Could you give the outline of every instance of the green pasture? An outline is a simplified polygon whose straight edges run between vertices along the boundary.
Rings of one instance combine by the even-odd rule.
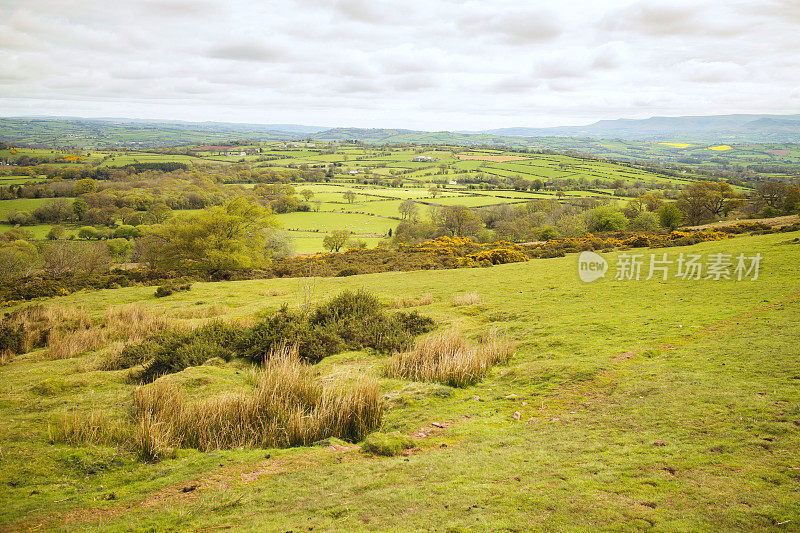
[[[256,313],[285,304],[293,308],[310,298],[320,302],[344,289],[367,289],[385,302],[430,294],[434,303],[416,309],[442,326],[456,325],[469,337],[496,326],[518,341],[518,350],[510,361],[493,369],[484,381],[463,389],[382,377],[388,355],[350,351],[326,359],[316,367],[323,380],[357,374],[378,377],[387,407],[383,431],[399,431],[413,438],[414,449],[396,457],[375,457],[354,446],[275,449],[179,450],[173,458],[155,464],[141,463],[117,447],[50,444],[47,427],[69,410],[103,409],[110,418],[125,416],[134,387],[121,371],[96,370],[105,350],[59,361],[44,360],[34,351],[0,368],[0,503],[0,522],[9,530],[268,530],[272,531],[375,530],[513,531],[526,530],[792,531],[800,510],[797,494],[800,409],[799,292],[800,238],[797,233],[747,237],[656,251],[674,258],[680,253],[763,254],[762,270],[757,281],[612,280],[621,253],[652,253],[646,249],[602,254],[612,266],[607,278],[589,284],[578,281],[576,256],[473,269],[387,273],[339,278],[280,279],[194,284],[190,291],[156,299],[153,286],[76,293],[44,303],[85,309],[98,320],[111,307],[134,303],[160,311],[180,324],[187,311],[222,305],[226,319],[252,318]],[[172,377],[195,399],[247,387],[248,363],[236,362],[189,368]],[[476,291],[478,304],[453,307],[452,296]]]

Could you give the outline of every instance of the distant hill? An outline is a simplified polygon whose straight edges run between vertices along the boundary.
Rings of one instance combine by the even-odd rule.
[[[91,119],[71,117],[15,117],[0,119],[0,139],[13,143],[36,145],[92,147],[131,145],[146,147],[159,146],[173,146],[220,141],[239,140],[261,141],[270,140],[292,140],[307,137],[326,128],[291,124],[247,124],[216,122],[186,122],[180,121],[104,118]]]
[[[568,138],[573,145],[565,148],[584,149],[587,142],[600,139],[649,142],[732,143],[763,143],[800,142],[800,115],[738,115],[670,117],[654,117],[647,119],[603,120],[590,125],[543,128],[514,127],[479,131],[429,131],[389,128],[328,128],[291,124],[250,124],[215,122],[192,122],[110,118],[92,119],[69,117],[30,117],[0,118],[0,140],[18,144],[64,147],[70,146],[89,148],[124,146],[144,147],[175,146],[236,140],[263,141],[281,141],[311,138],[316,140],[337,142],[356,141],[375,144],[404,143],[500,146],[527,148],[564,147],[562,140]]]
[[[702,142],[740,141],[745,142],[800,142],[800,115],[759,115],[737,114],[732,115],[668,117],[654,117],[646,119],[629,119],[603,120],[586,126],[539,128],[528,128],[520,127],[495,129],[462,133],[475,133],[517,137],[565,137],[614,138],[628,140],[662,140],[666,139]]]

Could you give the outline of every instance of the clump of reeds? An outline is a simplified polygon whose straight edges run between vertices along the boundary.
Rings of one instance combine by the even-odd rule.
[[[480,303],[481,299],[477,292],[472,291],[462,294],[454,295],[451,300],[452,305],[455,306],[474,305]]]
[[[456,387],[468,386],[482,379],[493,365],[507,361],[515,350],[515,344],[499,335],[496,330],[491,330],[483,334],[476,345],[468,341],[458,329],[447,329],[442,331],[429,334],[419,340],[411,350],[395,354],[388,364],[386,371],[388,376],[405,378],[416,381],[437,382]]]
[[[75,411],[66,413],[61,417],[56,418],[55,423],[49,426],[50,441],[78,445],[84,444],[107,445],[124,441],[124,428],[110,420],[103,410],[94,409],[85,414]]]
[[[155,458],[154,450],[181,446],[206,450],[245,447],[277,447],[309,444],[328,437],[335,437],[353,441],[361,440],[380,425],[383,413],[383,407],[378,383],[371,379],[348,384],[347,389],[334,385],[323,385],[316,381],[310,368],[302,363],[294,347],[281,346],[273,351],[266,360],[263,368],[250,375],[255,390],[248,392],[229,393],[214,398],[188,403],[184,394],[166,377],[148,386],[140,387],[135,391],[132,412],[136,434],[132,442],[140,456]]]
[[[106,339],[104,332],[98,328],[93,327],[88,329],[82,329],[75,331],[62,332],[58,330],[51,330],[48,336],[47,347],[44,357],[50,360],[70,358],[84,353],[90,351],[96,350],[104,344]]]
[[[123,339],[132,343],[140,342],[144,339],[151,337],[159,332],[171,327],[169,319],[162,314],[147,306],[133,303],[117,307],[109,308],[106,312],[103,320],[103,324],[108,332],[109,337],[116,339]]]
[[[396,308],[408,308],[433,304],[435,300],[431,293],[426,293],[418,298],[403,296],[395,298],[390,304],[391,307]]]
[[[85,329],[91,327],[91,321],[86,311],[82,308],[55,306],[30,305],[12,313],[4,318],[2,326],[5,331],[13,332],[15,339],[13,349],[0,356],[9,361],[15,353],[26,353],[45,344],[51,331],[73,331]]]

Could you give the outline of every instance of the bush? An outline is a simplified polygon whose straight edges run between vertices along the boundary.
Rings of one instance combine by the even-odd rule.
[[[387,314],[378,300],[368,293],[346,291],[318,307],[309,315],[293,312],[285,305],[275,313],[264,317],[249,328],[217,321],[187,333],[163,331],[154,337],[135,345],[127,346],[104,362],[104,369],[129,368],[140,364],[145,367],[136,378],[147,383],[161,375],[180,371],[187,367],[200,365],[215,357],[227,361],[238,354],[260,364],[282,347],[291,346],[303,360],[312,363],[344,350],[370,348],[383,352],[390,352],[407,349],[413,344],[414,335],[431,331],[434,326],[433,320],[416,312]]]
[[[92,226],[84,226],[79,229],[78,234],[78,239],[91,240],[99,240],[103,238],[102,232],[96,228]]]
[[[58,225],[53,225],[46,236],[48,240],[58,240],[63,239],[66,231],[64,226]]]
[[[610,231],[621,231],[627,226],[628,222],[624,214],[617,208],[613,206],[603,206],[590,210],[587,214],[587,225],[589,230],[601,232]]]
[[[127,363],[144,364],[144,370],[137,376],[140,381],[150,382],[162,375],[178,372],[192,366],[200,366],[210,359],[217,358],[228,361],[236,355],[230,348],[240,334],[240,327],[221,322],[213,322],[185,334],[168,334],[161,336],[159,340],[143,343],[145,348],[125,347],[118,359]]]
[[[155,297],[164,297],[172,295],[174,292],[187,291],[191,290],[191,283],[182,283],[180,282],[170,281],[158,287],[155,293]]]
[[[357,275],[361,272],[356,268],[351,268],[353,267],[349,268],[346,268],[339,271],[336,275],[336,277],[345,277],[350,276]]]

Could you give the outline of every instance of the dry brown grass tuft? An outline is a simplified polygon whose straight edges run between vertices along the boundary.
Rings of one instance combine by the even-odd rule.
[[[433,304],[435,300],[432,294],[426,293],[419,298],[407,297],[397,297],[390,303],[390,307],[397,308],[407,308]]]
[[[124,441],[124,431],[118,424],[112,423],[103,411],[99,409],[93,409],[87,414],[75,412],[66,413],[55,421],[55,425],[49,426],[50,441],[75,445],[87,444],[106,445]]]
[[[162,314],[155,311],[150,307],[137,304],[129,304],[118,307],[110,308],[106,311],[103,322],[108,332],[109,337],[116,339],[123,339],[131,343],[137,343],[171,326],[169,319]]]
[[[131,438],[131,444],[134,451],[141,460],[148,462],[156,462],[173,455],[174,449],[169,445],[173,439],[172,428],[165,422],[156,419],[148,413],[138,419]]]
[[[82,308],[55,306],[30,305],[13,314],[10,319],[15,326],[22,326],[25,336],[21,353],[27,353],[41,344],[51,330],[70,331],[85,329],[91,327],[91,321],[87,312]]]
[[[151,385],[137,388],[134,394],[132,413],[138,437],[133,438],[139,456],[151,459],[158,457],[157,450],[168,451],[170,447],[183,446],[205,450],[245,447],[273,447],[306,445],[331,436],[353,441],[359,441],[380,425],[384,413],[379,386],[376,381],[363,379],[344,388],[336,385],[324,386],[315,380],[311,369],[302,363],[295,348],[282,347],[272,353],[263,368],[250,374],[255,391],[247,393],[230,393],[210,399],[188,403],[183,392],[177,388],[169,378],[161,378]]]
[[[262,296],[268,296],[272,297],[285,295],[289,292],[285,290],[281,290],[274,288],[270,288],[261,291],[260,290],[258,294]]]
[[[455,306],[474,305],[480,303],[481,299],[477,292],[473,292],[463,293],[465,294],[454,295],[451,300],[452,305]]]
[[[229,309],[223,305],[215,304],[208,307],[184,309],[176,311],[173,315],[174,317],[184,319],[197,319],[218,317],[227,313]]]
[[[431,333],[420,339],[410,351],[396,354],[390,361],[386,370],[387,376],[404,378],[416,381],[438,382],[457,387],[468,386],[482,379],[494,364],[508,361],[515,349],[515,344],[500,336],[495,329],[483,334],[479,344],[475,345],[464,338],[461,332],[455,329],[448,329],[440,332]]]
[[[47,350],[44,355],[45,359],[52,360],[70,358],[99,348],[105,343],[106,339],[104,331],[98,328],[91,328],[68,332],[61,332],[57,330],[52,330],[48,337],[47,346]]]

